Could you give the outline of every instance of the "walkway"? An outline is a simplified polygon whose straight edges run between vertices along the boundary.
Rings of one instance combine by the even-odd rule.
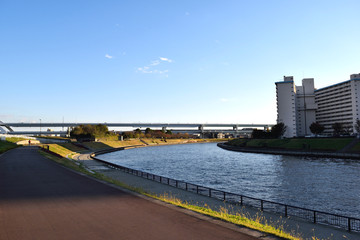
[[[99,182],[68,170],[45,158],[38,153],[36,147],[22,147],[10,151],[0,156],[0,240],[27,239],[127,239],[235,239],[253,240],[257,238],[241,233],[242,229],[229,224],[221,223],[217,225],[216,220],[208,221],[196,214],[188,214],[186,210],[176,210],[176,207],[156,203]]]

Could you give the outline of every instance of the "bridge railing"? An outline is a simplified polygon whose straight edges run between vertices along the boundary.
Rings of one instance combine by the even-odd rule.
[[[295,217],[315,223],[333,226],[341,228],[351,232],[360,232],[360,219],[335,214],[299,207],[275,202],[247,196],[215,189],[166,177],[138,170],[129,168],[116,164],[112,163],[96,158],[96,155],[107,153],[107,150],[102,150],[90,155],[93,159],[101,162],[112,168],[134,175],[154,181],[201,195],[206,196],[237,205],[241,205],[248,206],[260,209],[262,211],[277,213],[285,216],[286,217]],[[111,151],[123,150],[125,148],[120,148]]]

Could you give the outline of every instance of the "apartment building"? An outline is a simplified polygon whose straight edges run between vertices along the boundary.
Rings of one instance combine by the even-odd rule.
[[[354,125],[356,124],[356,120],[359,119],[360,110],[359,106],[360,92],[360,74],[352,74],[349,80],[336,84],[319,89],[315,90],[315,100],[318,105],[318,108],[316,112],[316,121],[321,124],[325,127],[324,134],[331,134],[333,130],[332,129],[332,125],[337,122],[342,124],[345,130],[350,133],[354,133]]]
[[[283,122],[287,127],[284,137],[306,136],[310,134],[309,126],[310,126],[312,122],[315,122],[315,113],[317,106],[315,103],[315,96],[314,79],[310,78],[304,79],[303,78],[301,86],[296,86],[292,76],[284,76],[284,81],[276,82],[277,106],[277,122]]]
[[[360,74],[352,74],[349,80],[319,89],[314,89],[314,78],[302,79],[302,86],[296,86],[292,76],[288,77],[284,76],[284,81],[276,82],[277,110],[277,123],[282,122],[287,126],[287,130],[284,136],[287,137],[306,136],[311,134],[310,127],[311,123],[316,122],[322,124],[325,128],[324,134],[332,134],[333,130],[331,126],[335,123],[341,123],[345,129],[350,133],[355,133],[354,126],[360,114],[359,104],[360,94]]]

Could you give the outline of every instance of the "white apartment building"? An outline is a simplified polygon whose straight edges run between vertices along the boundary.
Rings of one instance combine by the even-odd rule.
[[[350,133],[355,133],[354,126],[356,124],[356,120],[360,118],[359,116],[360,112],[359,104],[360,94],[360,74],[353,74],[350,76],[350,80],[315,90],[315,100],[318,105],[318,108],[316,112],[316,121],[321,124],[325,127],[324,134],[330,134],[333,132],[332,125],[337,122],[342,124],[345,130],[346,130]]]
[[[287,127],[285,137],[307,136],[311,134],[310,127],[311,123],[316,122],[322,124],[325,128],[324,134],[332,134],[332,124],[336,122],[340,123],[351,133],[355,133],[354,125],[359,117],[360,111],[359,107],[360,91],[360,74],[351,74],[350,80],[319,89],[314,89],[314,79],[310,78],[302,80],[302,86],[296,86],[292,77],[284,77],[284,81],[276,82],[277,100],[277,122],[283,122]]]
[[[310,78],[304,79],[303,78],[301,86],[296,86],[293,80],[292,76],[288,77],[284,76],[284,81],[276,82],[277,104],[277,122],[283,122],[287,128],[284,137],[288,137],[303,136],[311,134],[309,128],[312,122],[315,122],[315,113],[317,106],[315,103],[314,83],[314,79]]]

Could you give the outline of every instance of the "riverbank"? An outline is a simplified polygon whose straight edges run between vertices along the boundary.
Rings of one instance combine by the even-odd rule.
[[[224,143],[219,143],[218,147],[228,150],[233,151],[252,153],[259,153],[281,155],[303,156],[310,157],[346,158],[351,159],[360,159],[360,140],[355,138],[334,138],[330,139],[326,138],[321,138],[309,139],[303,138],[305,139],[237,139]]]
[[[327,226],[314,224],[294,217],[284,217],[280,215],[261,211],[258,209],[247,206],[227,203],[217,199],[207,197],[203,195],[177,188],[173,186],[167,185],[167,179],[164,177],[162,183],[152,180],[147,179],[146,175],[135,175],[111,168],[104,162],[95,161],[89,157],[91,155],[80,155],[76,157],[81,163],[88,167],[93,171],[103,174],[111,179],[115,179],[130,186],[158,196],[162,195],[175,197],[182,202],[201,207],[202,208],[210,208],[216,211],[220,211],[225,208],[227,212],[235,215],[239,214],[242,216],[274,226],[282,231],[290,233],[297,239],[340,239],[345,236],[349,239],[358,239],[359,237],[358,233],[349,233],[344,230],[342,230]]]
[[[81,154],[73,156],[77,163],[81,163],[81,166],[85,166],[93,171],[94,174],[99,174],[103,175],[109,179],[114,179],[131,187],[150,193],[155,194],[154,197],[161,195],[174,196],[180,201],[189,203],[202,208],[207,206],[211,206],[211,209],[217,210],[224,206],[224,201],[213,199],[208,197],[189,192],[166,185],[166,178],[163,178],[163,184],[142,178],[141,176],[136,176],[119,171],[108,167],[106,164],[95,161],[90,158],[88,154]],[[333,234],[338,237],[332,239],[337,239],[344,235],[351,239],[357,239],[358,235],[357,233],[350,233],[348,234],[344,231],[329,227],[319,225],[315,225],[293,217],[289,218],[281,217],[281,215],[265,213],[257,209],[250,210],[253,208],[228,204],[229,208],[232,212],[235,206],[236,210],[234,213],[244,214],[248,217],[259,220],[271,222],[274,225],[281,229],[282,225],[287,232],[292,232],[297,234],[302,233],[303,238],[296,238],[299,239],[311,239],[312,235],[322,239],[327,239]],[[212,205],[213,200],[219,204]],[[241,209],[246,210],[244,213]],[[92,151],[88,151],[89,154]],[[189,193],[191,197],[188,196]]]

